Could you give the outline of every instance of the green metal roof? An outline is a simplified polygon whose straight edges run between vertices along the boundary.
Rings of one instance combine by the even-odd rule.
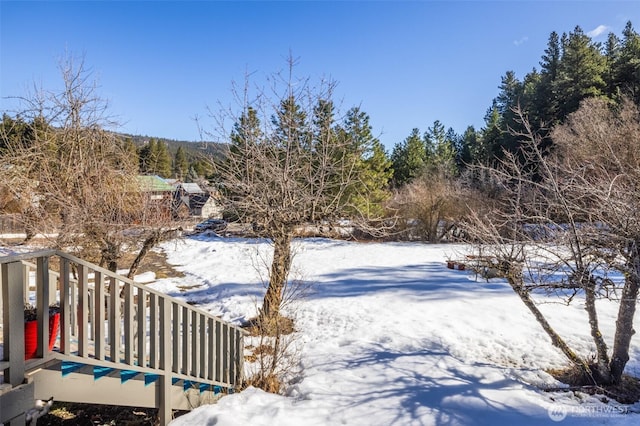
[[[155,176],[138,175],[137,178],[141,188],[145,192],[172,192],[174,188],[163,179],[158,176],[153,175]]]

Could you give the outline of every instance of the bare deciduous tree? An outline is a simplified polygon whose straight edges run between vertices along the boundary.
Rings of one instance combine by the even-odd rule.
[[[317,87],[311,87],[308,80],[294,80],[293,73],[294,60],[289,60],[289,74],[274,76],[271,96],[261,89],[254,99],[249,99],[247,88],[239,94],[240,113],[231,112],[216,116],[222,139],[232,141],[223,161],[215,164],[227,209],[233,211],[245,222],[252,223],[256,231],[273,241],[274,250],[268,285],[259,318],[270,321],[279,318],[283,291],[286,287],[292,260],[291,243],[301,225],[312,224],[336,224],[338,220],[346,218],[357,219],[358,206],[353,203],[354,196],[363,197],[369,188],[361,179],[363,167],[361,146],[354,135],[340,127],[332,96],[335,83],[322,83]],[[232,132],[225,131],[224,123],[235,122]]]
[[[27,128],[18,133],[4,125],[1,137],[3,142],[2,161],[5,169],[0,178],[0,186],[13,192],[13,197],[21,201],[23,221],[28,239],[36,233],[51,232],[54,237],[49,241],[52,246],[81,253],[81,257],[95,261],[115,272],[124,249],[135,247],[139,241],[146,241],[145,247],[157,243],[169,223],[165,217],[146,207],[148,200],[144,195],[137,180],[137,165],[125,149],[117,134],[109,130],[115,123],[106,116],[107,104],[97,94],[96,86],[82,60],[78,63],[69,57],[60,63],[63,85],[61,92],[47,92],[40,90],[32,95],[21,97],[23,107],[14,122]]]
[[[565,124],[555,129],[552,135],[561,150],[562,167],[566,172],[565,180],[571,179],[570,195],[582,211],[582,217],[598,225],[590,248],[596,249],[595,255],[610,268],[623,274],[624,284],[617,296],[620,302],[613,345],[608,372],[611,381],[618,382],[628,361],[631,338],[635,333],[633,324],[640,286],[640,113],[632,101],[625,99],[615,110],[603,100],[587,99],[578,111],[570,116]]]
[[[467,213],[465,202],[468,198],[468,194],[456,179],[444,173],[435,170],[418,177],[398,190],[389,206],[396,210],[398,216],[403,219],[396,225],[396,230],[410,239],[418,239],[433,242],[440,242],[451,233]]]
[[[557,127],[552,133],[556,149],[552,152],[542,152],[540,139],[532,132],[522,112],[517,111],[525,130],[520,153],[507,154],[499,166],[489,171],[499,188],[495,210],[480,213],[476,211],[467,225],[467,232],[482,251],[484,266],[494,268],[510,285],[533,314],[553,342],[581,372],[579,384],[604,385],[620,383],[628,359],[640,278],[640,194],[638,186],[640,179],[640,118],[637,108],[631,102],[625,102],[617,109],[613,109],[603,101],[589,98],[563,125]],[[596,352],[594,360],[576,353],[554,329],[536,305],[534,296],[542,290],[564,297],[567,303],[582,297],[588,317],[588,325]],[[596,300],[603,297],[619,300],[619,308],[613,348],[610,353],[600,328]],[[623,277],[622,282],[615,279],[616,274]]]

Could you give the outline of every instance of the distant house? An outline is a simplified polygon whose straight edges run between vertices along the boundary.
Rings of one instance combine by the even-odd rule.
[[[212,192],[203,189],[196,183],[176,183],[174,195],[174,215],[184,219],[185,206],[188,208],[189,216],[207,218],[222,218],[222,208],[216,201],[216,197],[212,196]]]
[[[137,179],[140,189],[144,195],[144,205],[145,216],[149,219],[161,219],[166,220],[172,218],[172,204],[174,188],[159,176],[138,175]]]
[[[199,216],[205,218],[223,218],[223,210],[221,206],[217,200],[211,192],[207,192],[201,196],[196,196],[191,198],[190,202],[191,210],[195,216]]]

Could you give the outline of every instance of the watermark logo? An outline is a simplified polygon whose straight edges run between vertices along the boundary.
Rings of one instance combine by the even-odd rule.
[[[548,409],[548,415],[550,419],[556,422],[559,422],[563,420],[567,417],[568,412],[565,406],[557,404],[555,405],[551,405]]]
[[[552,404],[547,408],[547,412],[550,419],[555,422],[561,422],[569,416],[574,417],[603,418],[619,417],[628,414],[628,408],[624,406],[615,406],[603,404],[583,404],[574,406],[572,405]]]

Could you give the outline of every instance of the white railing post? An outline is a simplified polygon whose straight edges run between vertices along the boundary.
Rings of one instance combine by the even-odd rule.
[[[199,327],[200,332],[199,337],[199,349],[200,347],[199,355],[200,359],[199,368],[199,376],[197,377],[203,378],[207,377],[207,341],[206,342],[207,333],[206,331],[208,322],[206,316],[198,314],[200,318]]]
[[[181,309],[179,305],[173,302],[172,306],[173,316],[172,320],[173,324],[172,329],[172,344],[173,353],[172,366],[172,370],[176,373],[181,373],[181,351],[180,353],[181,338],[180,315]]]
[[[61,265],[60,282],[60,297],[61,321],[60,319],[61,327],[60,334],[61,352],[68,355],[71,351],[70,342],[70,320],[71,316],[70,309],[71,311],[70,285],[70,264],[69,260],[61,257],[60,260]]]
[[[48,304],[51,305],[55,304],[58,302],[57,297],[57,291],[58,285],[57,287],[58,278],[59,274],[51,270],[48,271],[49,279],[49,299]]]
[[[244,338],[243,334],[241,330],[237,330],[238,337],[237,342],[236,356],[237,358],[237,365],[236,380],[235,384],[238,388],[238,386],[242,386],[244,378]]]
[[[222,331],[222,323],[216,319],[215,322],[215,373],[214,380],[219,381],[223,381],[222,375],[224,355],[222,351],[222,344],[223,340]]]
[[[123,329],[124,337],[124,362],[127,364],[133,364],[134,358],[134,311],[133,288],[129,282],[125,282],[123,291],[124,301],[124,331]]]
[[[230,349],[231,349],[229,340],[230,330],[229,326],[226,323],[222,325],[222,332],[223,346],[222,350],[223,354],[223,365],[222,369],[223,371],[222,381],[229,384],[230,378],[229,370],[231,365],[230,358]]]
[[[95,302],[93,318],[94,322],[94,326],[95,356],[97,360],[105,360],[105,342],[106,338],[105,333],[105,296],[104,277],[102,273],[103,272],[95,271],[94,280]]]
[[[113,276],[109,278],[110,307],[108,324],[109,330],[110,358],[112,362],[120,362],[120,308],[119,283],[117,279]]]
[[[207,341],[208,354],[207,359],[208,363],[207,374],[207,379],[211,380],[215,380],[216,351],[215,344],[215,320],[212,318],[208,318],[207,322],[208,326]]]
[[[147,322],[147,292],[140,288],[138,288],[137,298],[137,313],[138,317],[137,332],[138,336],[137,347],[138,352],[137,357],[139,366],[144,367],[147,365],[147,336],[146,334],[148,329]]]
[[[183,306],[182,309],[182,352],[181,356],[182,364],[182,374],[189,374],[190,353],[189,351],[191,338],[190,327],[190,320],[191,316],[188,308]]]
[[[199,347],[200,349],[199,328],[200,322],[198,312],[192,309],[191,314],[192,319],[191,336],[191,348],[190,346],[191,354],[191,369],[190,374],[195,377],[199,377],[199,358],[200,354]]]
[[[171,421],[172,417],[171,396],[172,378],[171,369],[172,371],[171,316],[170,301],[161,296],[159,303],[160,341],[160,368],[163,372],[160,377],[160,406],[158,411],[159,419],[161,425],[166,425]]]
[[[88,269],[85,265],[77,264],[78,278],[77,305],[71,312],[77,312],[77,322],[78,356],[83,357],[88,357],[88,309],[89,305],[88,296]]]
[[[69,298],[70,306],[69,312],[70,318],[70,322],[71,330],[70,335],[78,337],[77,322],[78,321],[77,316],[78,294],[78,280],[69,278],[70,300]],[[73,272],[72,269],[73,264],[69,263],[70,268],[70,272]]]
[[[149,368],[158,368],[158,328],[157,324],[158,304],[158,295],[151,293],[149,299]]]
[[[23,304],[29,303],[29,294],[30,290],[29,279],[30,265],[27,264],[23,262],[22,265],[23,270],[22,279],[23,279],[22,284],[24,288],[24,295]]]
[[[36,275],[36,302],[37,324],[37,338],[38,340],[36,352],[36,357],[42,357],[48,352],[49,338],[49,293],[50,289],[49,282],[49,257],[42,256],[37,258]]]
[[[4,361],[9,361],[9,368],[8,375],[5,370],[4,381],[14,387],[23,383],[25,375],[25,362],[24,357],[25,353],[24,336],[24,285],[24,268],[21,262],[13,262],[0,264],[3,284],[2,290],[3,294],[3,329]]]

